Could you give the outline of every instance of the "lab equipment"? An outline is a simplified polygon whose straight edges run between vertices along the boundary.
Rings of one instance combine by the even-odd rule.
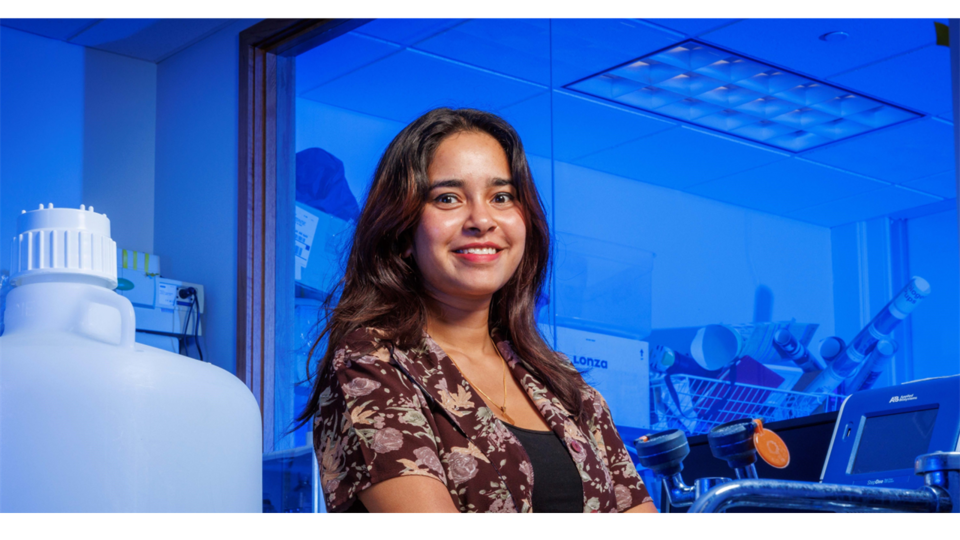
[[[133,305],[136,318],[136,342],[179,354],[183,341],[188,337],[198,338],[203,335],[202,315],[205,310],[204,287],[200,284],[160,277],[160,258],[153,254],[122,249],[117,249],[118,285],[116,292],[130,300]]]
[[[782,358],[795,364],[806,372],[825,369],[826,365],[822,360],[809,352],[807,348],[797,341],[787,328],[781,328],[774,333],[773,341],[773,345]]]
[[[806,347],[818,327],[817,324],[798,323],[794,320],[784,322],[763,322],[736,324],[713,324],[699,327],[674,328],[653,330],[647,339],[651,344],[669,347],[678,353],[693,358],[699,366],[708,371],[722,370],[739,357],[749,357],[763,364],[781,363],[781,355],[773,345],[774,336],[778,331],[786,329],[791,335],[800,336],[798,343]]]
[[[705,433],[716,426],[736,418],[744,417],[761,418],[766,422],[806,416],[821,407],[826,411],[836,411],[843,401],[843,396],[823,393],[813,394],[738,382],[733,379],[721,380],[690,375],[670,374],[652,383],[650,400],[654,405],[651,420],[651,429],[660,430],[678,428],[692,434]]]
[[[650,367],[651,371],[662,373],[667,371],[670,367],[674,365],[676,361],[676,356],[674,351],[668,347],[661,345],[650,347]]]
[[[741,506],[838,511],[960,512],[960,400],[960,375],[913,382],[856,393],[845,400],[837,419],[819,482],[758,479],[753,465],[762,426],[749,418],[715,427],[708,436],[714,457],[727,460],[738,479],[710,478],[698,480],[693,488],[684,484],[682,476],[683,460],[689,453],[689,446],[682,432],[670,430],[646,436],[635,442],[639,462],[661,478],[672,506],[691,506],[690,512],[715,512]]]
[[[836,336],[832,336],[823,339],[820,344],[819,350],[821,358],[825,364],[835,359],[845,348],[845,343],[842,338]]]
[[[729,326],[718,324],[713,324],[700,327],[677,328],[653,330],[647,339],[651,343],[668,347],[681,354],[692,357],[703,369],[713,371],[724,368],[739,356],[743,344],[743,340],[738,332]]]
[[[135,343],[135,310],[128,299],[111,291],[117,284],[116,250],[107,216],[85,209],[57,209],[50,207],[20,214],[11,257],[13,289],[8,295],[5,316],[6,332],[0,339],[0,420],[0,512],[258,512],[262,509],[261,428],[258,403],[244,384],[222,368]]]
[[[810,384],[804,391],[813,393],[822,392],[832,392],[846,380],[854,375],[878,341],[886,338],[901,321],[907,317],[930,292],[930,285],[922,277],[914,276],[911,280],[874,318],[866,327],[862,329],[835,359]]]
[[[340,268],[341,256],[345,251],[351,239],[352,223],[297,201],[295,211],[295,278],[298,283],[320,293],[325,293],[333,287],[342,272]]]
[[[893,357],[898,349],[897,342],[890,340],[880,340],[874,348],[872,353],[854,379],[850,386],[852,392],[867,390],[873,387],[879,377],[889,366]]]
[[[326,509],[319,480],[319,468],[312,444],[289,449],[263,453],[263,475],[264,479],[263,502],[263,513],[325,513]]]

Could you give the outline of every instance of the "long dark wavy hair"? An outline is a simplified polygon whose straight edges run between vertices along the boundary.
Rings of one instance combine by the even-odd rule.
[[[345,335],[360,327],[375,327],[398,348],[405,349],[419,345],[427,322],[426,291],[414,258],[400,256],[410,246],[429,192],[428,168],[440,143],[448,137],[462,131],[487,133],[499,142],[506,154],[526,227],[525,249],[520,264],[508,282],[492,296],[488,328],[511,342],[514,350],[574,415],[583,416],[581,391],[586,387],[582,377],[545,343],[536,326],[535,309],[548,275],[550,246],[548,226],[519,136],[508,123],[496,115],[479,110],[439,108],[426,113],[403,129],[392,141],[379,161],[373,182],[358,221],[343,277],[324,302],[322,330],[310,350],[309,359],[313,357],[324,336],[328,337],[326,351],[317,364],[310,400],[297,418],[297,426],[303,425],[318,413],[323,372]],[[340,295],[335,307],[331,307],[337,291]],[[308,362],[307,378],[312,379]]]

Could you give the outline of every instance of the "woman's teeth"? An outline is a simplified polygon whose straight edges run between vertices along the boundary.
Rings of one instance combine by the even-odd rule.
[[[494,254],[498,251],[494,248],[470,248],[466,249],[456,250],[457,253],[482,254]]]

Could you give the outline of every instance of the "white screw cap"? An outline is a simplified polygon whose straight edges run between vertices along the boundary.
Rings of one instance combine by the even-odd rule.
[[[97,284],[113,289],[117,286],[116,244],[110,237],[110,222],[106,215],[93,212],[93,208],[83,209],[53,208],[52,203],[45,209],[41,203],[40,209],[22,212],[17,221],[17,234],[12,241],[11,264],[11,282],[17,286],[32,282],[45,281],[78,281]]]

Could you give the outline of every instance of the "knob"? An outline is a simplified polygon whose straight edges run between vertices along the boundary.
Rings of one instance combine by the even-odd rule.
[[[756,423],[751,419],[741,419],[714,427],[708,434],[708,442],[714,457],[724,460],[735,470],[749,468],[757,461],[757,456],[753,436],[756,429]]]
[[[639,461],[643,467],[650,469],[657,475],[668,477],[682,472],[682,462],[689,453],[689,445],[685,434],[677,428],[638,438],[634,444],[637,451]]]

